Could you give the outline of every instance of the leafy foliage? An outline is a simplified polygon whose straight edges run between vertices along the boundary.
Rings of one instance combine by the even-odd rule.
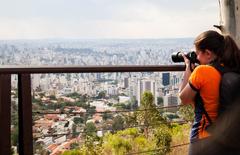
[[[194,111],[192,106],[191,105],[188,105],[180,107],[179,112],[179,113],[184,120],[193,121],[194,117]]]
[[[166,130],[169,128],[162,128],[162,126],[158,128],[157,128],[151,136],[147,138],[141,131],[135,128],[131,128],[121,131],[119,131],[115,134],[108,134],[103,138],[102,153],[103,154],[113,154],[120,155],[128,153],[132,153],[145,151],[154,150],[160,148],[164,148],[160,150],[155,154],[164,154],[170,151],[170,145],[171,139],[170,130]],[[147,153],[152,155],[152,152]]]
[[[164,125],[162,125],[160,126],[153,131],[155,143],[156,143],[156,147],[160,149],[159,150],[156,154],[167,154],[165,153],[170,152],[170,147],[172,139],[171,132],[168,126]]]
[[[76,124],[80,124],[84,123],[84,119],[81,117],[74,117],[73,122]]]
[[[105,91],[101,91],[101,93],[100,91],[97,97],[95,98],[100,99],[106,98],[106,92]]]
[[[163,103],[163,98],[161,97],[157,97],[157,105],[161,107],[164,106]]]
[[[114,117],[113,121],[112,126],[113,131],[122,130],[124,127],[124,121],[123,116],[122,118],[119,114],[118,116]]]
[[[172,139],[171,145],[176,145],[180,144],[189,143],[189,133],[191,128],[191,124],[189,123],[190,124],[185,124],[181,125],[177,124],[173,124],[171,127],[171,131]],[[188,148],[189,150],[188,146],[189,147],[188,145],[184,146],[175,148],[173,148],[169,154],[170,155],[177,155],[188,154]]]
[[[80,150],[72,150],[70,151],[66,151],[61,155],[84,155],[83,152],[82,154]]]
[[[102,116],[103,118],[103,120],[111,119],[113,117],[109,110],[107,110],[105,114],[104,112]],[[109,112],[109,113],[108,114],[108,112]]]
[[[97,129],[95,125],[93,124],[95,123],[89,122],[91,123],[87,123],[84,129],[84,131],[85,131],[87,136],[95,136],[96,134]]]
[[[157,106],[153,103],[154,99],[154,98],[151,92],[147,91],[143,93],[141,101],[140,110],[142,110],[144,111],[138,111],[137,114],[137,119],[139,123],[140,124],[144,125],[144,128],[146,136],[148,136],[149,128],[150,127],[153,125],[160,124],[166,124],[166,120],[160,115],[160,113],[156,107]],[[149,109],[147,110],[144,109]]]

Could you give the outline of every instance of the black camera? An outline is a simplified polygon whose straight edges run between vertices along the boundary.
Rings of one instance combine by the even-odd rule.
[[[190,51],[192,52],[188,52],[188,53],[184,55],[190,60],[191,63],[198,63],[199,65],[199,59],[198,61],[197,56],[195,52],[194,51]],[[173,53],[171,57],[172,57],[172,61],[176,63],[177,62],[184,62],[184,59],[182,55],[181,56],[181,52],[177,52]]]

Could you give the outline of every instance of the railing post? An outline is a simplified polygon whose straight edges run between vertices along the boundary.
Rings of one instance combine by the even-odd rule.
[[[31,90],[31,83],[30,74],[19,74],[18,77],[18,88],[19,96],[18,94],[19,100],[19,155],[32,155],[33,153],[33,144],[32,125],[32,109]]]
[[[10,130],[11,118],[11,75],[9,74],[0,74],[0,133],[1,137],[0,144],[0,154],[3,155],[10,155],[11,153],[11,134]]]

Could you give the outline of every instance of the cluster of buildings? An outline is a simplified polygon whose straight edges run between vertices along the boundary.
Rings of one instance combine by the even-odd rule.
[[[115,106],[109,106],[109,103],[115,104],[119,103],[128,104],[134,97],[137,101],[139,107],[141,103],[141,94],[145,91],[150,91],[154,96],[154,102],[159,106],[174,106],[179,105],[178,93],[177,95],[181,76],[179,75],[182,73],[158,73],[135,75],[131,73],[126,74],[110,75],[116,78],[108,81],[103,81],[97,76],[107,76],[105,75],[93,74],[88,77],[92,80],[87,80],[79,75],[72,74],[69,81],[67,75],[56,75],[52,74],[44,77],[42,74],[32,76],[32,85],[33,91],[37,91],[38,88],[49,96],[55,95],[57,99],[61,99],[65,101],[74,103],[76,100],[69,97],[64,97],[67,95],[75,92],[79,94],[85,94],[91,97],[96,97],[101,92],[105,92],[108,99],[104,100],[93,100],[88,102],[90,106],[95,107],[97,112],[116,111]],[[65,107],[63,111],[69,111],[76,112],[80,115],[76,116],[63,114],[47,114],[42,116],[34,122],[34,128],[35,137],[40,137],[35,141],[40,144],[47,150],[53,154],[56,152],[61,152],[70,149],[71,143],[77,143],[79,144],[83,142],[81,135],[74,137],[60,134],[67,134],[73,132],[74,120],[75,117],[82,117],[86,110],[81,107],[74,106],[76,107]],[[103,119],[99,113],[95,113],[92,117],[87,119],[85,123],[92,122],[101,129],[102,125],[100,125]],[[44,97],[40,100],[49,104],[57,104],[57,101],[52,101],[48,98]],[[77,126],[75,130],[77,132],[83,132],[84,124],[81,126]],[[62,135],[57,137],[51,136],[41,138],[42,135]],[[162,104],[158,105],[158,97],[162,98]],[[111,96],[117,96],[118,100],[114,100]],[[170,111],[175,113],[177,108]],[[97,134],[102,135],[102,131]]]
[[[75,143],[80,143],[82,142],[80,136],[73,137],[70,133],[74,132],[73,131],[73,127],[74,123],[73,121],[74,117],[67,116],[66,114],[45,114],[44,116],[34,121],[33,132],[33,137],[35,141],[35,146],[42,146],[44,150],[51,154],[52,155],[58,155],[62,153],[67,150],[71,150],[71,145]],[[41,150],[36,150],[36,154],[39,151],[43,151]]]
[[[159,97],[163,98],[164,106],[168,106],[168,99],[165,97],[173,96],[177,97],[177,95],[182,73],[175,72],[173,73],[165,72],[167,73],[138,74],[140,73],[124,73],[118,74],[113,72],[112,75],[107,75],[109,79],[102,79],[98,77],[100,73],[93,73],[90,75],[72,74],[68,80],[68,76],[64,74],[60,75],[51,74],[47,75],[49,76],[37,74],[32,76],[32,86],[33,90],[39,89],[51,95],[54,95],[58,97],[76,92],[76,93],[86,95],[93,97],[97,96],[101,92],[105,92],[106,96],[110,97],[113,96],[121,96],[121,94],[130,98],[135,98],[138,102],[139,106],[141,102],[141,94],[145,91],[151,91],[155,98],[155,102],[157,105],[157,98]],[[103,78],[106,73],[102,73]]]
[[[25,42],[18,41],[8,42],[0,42],[0,57],[5,58],[0,60],[0,65],[24,65],[29,66],[52,65],[78,65],[82,66],[89,65],[143,65],[160,64],[162,65],[171,63],[171,53],[181,50],[188,50],[191,44],[191,40],[168,40],[169,44],[162,41],[154,40],[150,41],[142,40],[131,41],[127,40],[116,41],[116,40],[104,42],[97,41],[85,42],[59,42],[49,41],[37,42],[33,41]],[[145,91],[150,91],[154,96],[154,103],[159,106],[174,106],[179,104],[178,94],[178,90],[182,77],[182,72],[160,72],[144,73],[91,73],[57,74],[33,74],[31,82],[32,84],[32,92],[42,91],[48,96],[53,96],[67,100],[70,102],[75,102],[75,100],[70,98],[66,98],[67,95],[75,92],[79,94],[86,95],[90,97],[97,97],[99,93],[104,92],[109,101],[101,101],[97,100],[89,102],[90,105],[96,107],[96,111],[103,112],[108,110],[113,111],[117,110],[113,106],[109,106],[108,103],[116,104],[119,103],[127,104],[135,99],[139,107],[141,103],[141,94]],[[84,126],[75,126],[74,119],[82,115],[75,116],[60,114],[47,114],[38,117],[35,121],[33,129],[36,137],[35,142],[40,144],[53,155],[71,148],[71,144],[76,143],[82,143],[81,135],[75,137],[68,133],[77,132],[81,132]],[[102,115],[95,114],[86,121],[97,124],[103,120]],[[64,107],[66,111],[70,110],[84,113],[87,110],[80,107]],[[13,74],[12,83],[13,88],[17,88],[17,76]],[[48,101],[48,104],[57,104],[57,101],[52,100],[50,103],[48,98],[41,98],[42,102]],[[49,136],[54,134],[62,136]],[[99,135],[104,134],[100,132]]]
[[[79,145],[83,144],[85,140],[84,137],[84,129],[87,123],[92,122],[96,126],[97,134],[100,138],[106,132],[103,127],[108,128],[112,125],[112,120],[108,120],[103,123],[103,116],[99,113],[106,111],[116,111],[116,107],[109,106],[107,105],[108,101],[104,100],[97,100],[89,102],[90,106],[92,107],[94,106],[97,113],[87,117],[85,115],[87,110],[81,107],[75,106],[68,106],[64,107],[65,114],[60,113],[56,114],[46,114],[39,116],[37,116],[33,123],[33,136],[36,146],[41,146],[43,150],[47,151],[51,155],[58,155],[62,153],[67,150],[73,149],[72,146],[74,144]],[[43,103],[48,101],[48,105],[55,102],[47,97],[41,99]],[[53,112],[60,112],[60,109],[57,109]],[[75,119],[82,120],[77,122],[76,123]],[[71,111],[71,114],[67,114],[65,113]],[[40,150],[36,150],[37,153]],[[112,114],[115,115],[117,114]]]

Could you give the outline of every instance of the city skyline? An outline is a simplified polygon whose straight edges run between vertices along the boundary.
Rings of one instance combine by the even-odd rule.
[[[0,8],[0,19],[2,24],[0,26],[0,39],[42,39],[55,38],[78,39],[107,39],[111,38],[122,39],[155,38],[177,38],[194,37],[201,32],[209,29],[213,29],[213,24],[219,24],[219,8],[217,0],[192,1],[190,0],[177,1],[157,0],[135,0],[129,1],[125,0],[121,1],[105,0],[91,0],[87,1],[79,0],[80,1],[73,0],[69,1],[63,0],[58,0],[46,1],[48,0],[36,1],[27,0],[19,1],[14,0],[6,1],[2,0]]]

